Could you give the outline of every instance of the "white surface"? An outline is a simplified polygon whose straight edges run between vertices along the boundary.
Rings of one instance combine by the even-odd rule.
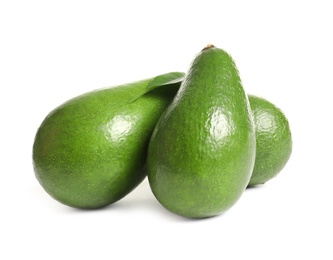
[[[333,52],[332,29],[333,19],[330,1],[273,1],[172,1],[30,1],[0,1],[0,80],[1,92],[0,111],[1,186],[0,259],[246,259],[332,259],[333,221],[332,206],[333,191],[332,150],[332,68]],[[146,181],[127,197],[112,206],[96,211],[80,211],[61,205],[46,194],[34,177],[31,158],[32,146],[36,129],[49,111],[71,97],[94,89],[137,80],[171,71],[186,71],[193,57],[209,42],[226,50],[233,56],[240,71],[246,91],[266,98],[280,107],[289,119],[293,135],[294,147],[291,159],[279,176],[262,187],[247,190],[235,206],[221,216],[199,221],[188,220],[169,213],[155,200]]]

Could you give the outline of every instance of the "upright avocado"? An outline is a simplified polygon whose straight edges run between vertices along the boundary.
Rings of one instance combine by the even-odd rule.
[[[146,151],[151,134],[158,119],[173,97],[179,87],[183,73],[169,73],[154,78],[120,86],[93,91],[70,100],[53,110],[43,121],[36,134],[33,146],[33,162],[36,177],[44,189],[54,198],[64,204],[78,208],[99,208],[110,204],[122,198],[138,185],[144,178],[146,173],[144,169],[146,158]],[[169,85],[157,90],[161,85]]]
[[[149,143],[147,165],[148,178],[153,193],[159,202],[167,209],[181,216],[192,218],[202,218],[216,215],[226,210],[236,203],[247,186],[253,169],[255,154],[255,132],[251,113],[247,96],[244,91],[238,71],[232,58],[224,51],[209,44],[196,56],[175,97],[158,121]]]
[[[270,102],[260,97],[249,95],[249,100],[254,120],[256,131],[256,155],[255,164],[249,184],[251,186],[264,183],[276,176],[284,168],[290,157],[292,150],[292,136],[288,120],[283,112],[276,106]]]

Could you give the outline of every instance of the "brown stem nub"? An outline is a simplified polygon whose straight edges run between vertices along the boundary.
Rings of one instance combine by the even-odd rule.
[[[215,47],[214,45],[209,43],[206,47],[202,49],[202,51]]]

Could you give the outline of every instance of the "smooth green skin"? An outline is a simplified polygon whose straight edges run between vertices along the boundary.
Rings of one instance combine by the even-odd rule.
[[[253,121],[247,97],[243,89],[237,69],[232,59],[227,53],[220,49],[213,47],[204,50],[195,58],[182,84],[173,101],[163,114],[157,124],[149,143],[147,165],[147,170],[150,186],[156,198],[165,208],[179,215],[190,218],[202,218],[214,216],[230,208],[238,200],[248,184],[253,168],[255,156],[255,135]]]
[[[146,174],[144,169],[148,142],[158,119],[172,99],[180,84],[171,85],[151,92],[133,101],[147,85],[150,79],[122,86],[94,91],[80,96],[65,103],[53,111],[45,118],[37,132],[33,147],[33,163],[36,177],[44,189],[54,198],[60,202],[69,206],[79,208],[99,208],[113,203],[122,198],[137,186],[144,178]]]
[[[265,183],[277,175],[284,168],[290,157],[292,150],[292,138],[289,123],[285,115],[280,109],[270,102],[262,98],[251,95],[249,95],[249,100],[256,128],[256,157],[255,164],[249,184],[251,186]]]

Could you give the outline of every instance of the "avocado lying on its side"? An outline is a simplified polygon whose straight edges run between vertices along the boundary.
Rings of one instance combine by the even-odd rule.
[[[112,88],[102,89],[85,94],[68,101],[51,112],[43,121],[36,134],[33,149],[33,162],[36,177],[44,189],[54,198],[62,203],[72,207],[81,208],[99,208],[115,202],[122,198],[132,190],[143,180],[146,175],[144,168],[146,160],[146,152],[149,139],[156,123],[160,116],[172,99],[179,87],[182,73],[169,73],[154,78]],[[156,89],[161,85],[167,85],[162,88]]]

